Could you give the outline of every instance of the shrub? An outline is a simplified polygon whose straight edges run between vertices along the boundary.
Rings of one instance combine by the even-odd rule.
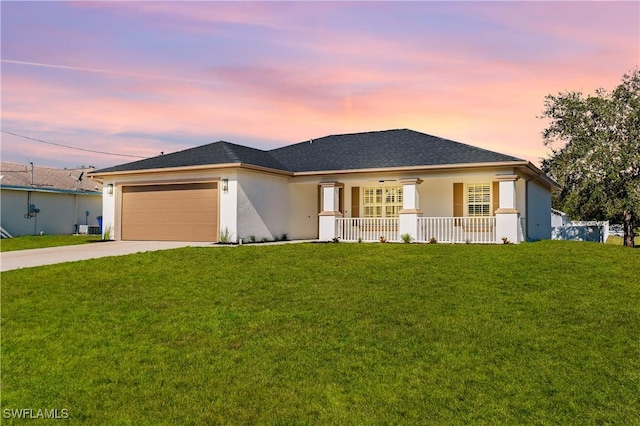
[[[224,230],[220,231],[219,242],[222,243],[228,243],[230,242],[231,234],[227,226],[226,228],[225,226]]]
[[[404,243],[409,243],[413,240],[412,239],[409,233],[406,233],[401,235],[401,238]]]
[[[105,240],[111,240],[111,238],[112,226],[110,225],[106,227],[105,226],[103,237],[102,239]]]

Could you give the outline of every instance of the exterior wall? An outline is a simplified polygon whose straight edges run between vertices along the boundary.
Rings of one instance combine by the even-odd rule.
[[[239,171],[237,175],[237,227],[236,234],[232,238],[232,242],[239,238],[249,241],[253,235],[258,241],[264,238],[270,239],[279,238],[286,233],[289,238],[293,238],[288,229],[288,217],[289,195],[288,178],[260,173],[256,173],[248,171]]]
[[[221,234],[226,234],[230,242],[237,241],[237,238],[243,238],[238,236],[238,196],[240,189],[238,183],[238,174],[235,170],[223,171],[220,176],[221,182],[219,189],[219,229]],[[228,179],[228,188],[225,192],[222,187],[222,179]]]
[[[117,228],[116,217],[116,205],[120,195],[120,187],[117,187],[114,180],[105,179],[103,183],[102,209],[103,221],[103,229],[102,227],[103,238],[108,239],[119,239],[119,228]],[[108,194],[107,189],[108,184],[113,184],[114,186],[113,194]]]
[[[428,217],[451,217],[454,215],[453,208],[453,183],[460,182],[465,184],[474,183],[491,183],[496,181],[495,175],[500,174],[513,174],[513,169],[508,168],[504,169],[496,169],[488,171],[472,171],[426,174],[419,176],[424,182],[418,186],[420,203],[420,208],[423,212],[423,216]]]
[[[97,216],[102,215],[102,201],[100,195],[55,193],[51,192],[31,191],[31,203],[41,211],[28,220],[24,217],[27,212],[27,199],[29,191],[4,189],[0,192],[1,214],[2,227],[14,236],[31,235],[38,235],[42,232],[49,235],[73,234],[76,230],[76,224],[98,225]],[[89,216],[85,215],[88,210]]]
[[[496,175],[511,175],[517,173],[513,168],[469,169],[458,171],[446,171],[378,173],[360,173],[317,176],[297,176],[293,178],[250,170],[232,168],[193,171],[141,173],[112,177],[104,179],[103,214],[104,228],[113,227],[111,238],[120,239],[120,192],[122,185],[206,181],[228,179],[228,190],[224,192],[220,184],[220,204],[219,227],[221,232],[228,231],[231,241],[249,241],[253,235],[256,240],[280,238],[285,232],[290,239],[318,239],[318,185],[322,182],[337,182],[342,185],[343,217],[352,217],[351,206],[351,188],[383,185],[400,187],[402,178],[419,178],[424,181],[417,186],[419,199],[418,207],[425,217],[453,217],[453,184],[457,182],[470,183],[491,183],[496,181]],[[521,217],[526,238],[533,239],[550,238],[550,192],[544,186],[523,176],[516,183],[516,207]],[[114,195],[108,195],[105,190],[109,183],[114,183]]]
[[[560,227],[567,226],[569,223],[569,218],[567,214],[557,211],[553,211],[552,209],[551,216],[551,226],[554,227]]]
[[[528,219],[525,231],[525,234],[528,240],[532,240],[551,239],[551,196],[550,191],[534,181],[529,181],[527,193]]]
[[[528,210],[526,206],[527,200],[528,180],[521,178],[516,183],[516,208],[520,214],[523,230],[525,240],[526,238],[526,224],[527,220]]]

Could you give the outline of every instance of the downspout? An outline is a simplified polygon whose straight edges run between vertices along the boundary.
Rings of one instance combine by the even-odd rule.
[[[533,178],[529,178],[531,179],[525,180],[525,219],[526,217],[525,224],[525,241],[529,239],[530,236],[529,231],[530,217],[529,213],[530,211],[529,188],[529,182],[530,182],[535,179]]]
[[[78,223],[78,194],[74,194],[74,222],[76,222],[75,225],[75,233],[78,233],[79,229],[78,225],[77,221]]]
[[[525,180],[525,213],[526,217],[525,224],[525,241],[529,240],[529,224],[530,220],[529,213],[529,182],[533,179],[527,179],[529,180]]]

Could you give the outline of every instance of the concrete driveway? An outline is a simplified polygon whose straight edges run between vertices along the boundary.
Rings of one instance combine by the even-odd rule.
[[[191,246],[206,246],[217,247],[212,243],[190,242],[174,242],[126,241],[109,241],[77,245],[26,250],[13,251],[0,253],[0,272],[22,268],[84,260],[103,257],[124,255],[141,252],[163,250]]]

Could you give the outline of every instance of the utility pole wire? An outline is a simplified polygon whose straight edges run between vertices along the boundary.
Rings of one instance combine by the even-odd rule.
[[[69,149],[101,154],[113,156],[127,157],[143,159],[147,157],[133,155],[112,153],[101,151],[94,150],[75,147],[58,143],[46,141],[11,132],[4,130],[0,130],[3,133],[30,140],[42,143],[61,147]]]

